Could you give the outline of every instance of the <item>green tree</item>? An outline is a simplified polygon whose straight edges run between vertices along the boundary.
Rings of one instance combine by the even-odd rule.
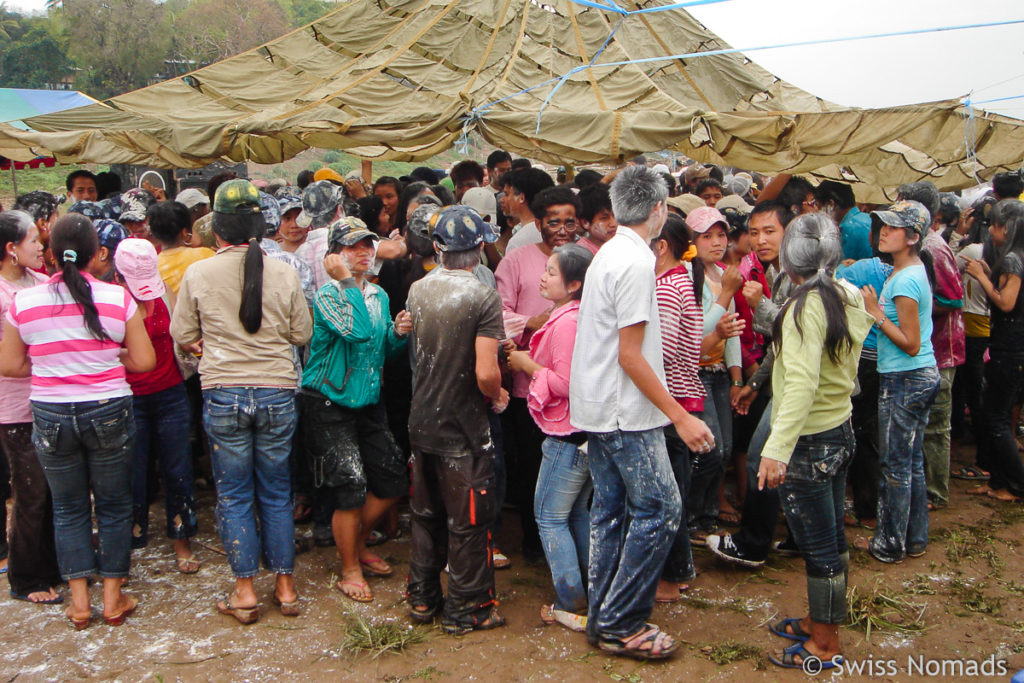
[[[61,14],[69,39],[69,53],[81,69],[79,84],[85,90],[96,97],[107,97],[143,86],[162,70],[164,60],[168,57],[170,44],[163,6],[153,0],[64,0]]]
[[[21,15],[11,11],[7,7],[5,2],[0,2],[0,37],[10,40],[12,37],[12,33],[16,32],[20,25]]]
[[[274,0],[195,0],[172,19],[173,33],[173,45],[176,56],[205,64],[232,56],[269,41],[287,32],[288,24],[284,9]]]
[[[0,53],[0,74],[6,87],[31,88],[46,88],[49,84],[58,82],[72,71],[73,66],[62,43],[48,31],[44,20],[35,21],[30,19],[31,24],[27,31],[9,42]]]
[[[290,27],[295,28],[311,23],[336,8],[336,2],[328,0],[279,0],[287,15]]]

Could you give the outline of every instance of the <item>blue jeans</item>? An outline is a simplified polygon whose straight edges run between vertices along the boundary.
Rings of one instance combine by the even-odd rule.
[[[784,482],[780,487],[780,498],[792,536],[801,550],[806,566],[810,617],[813,621],[825,624],[839,624],[846,620],[846,579],[849,561],[844,525],[844,506],[847,469],[853,454],[855,441],[850,421],[823,433],[799,437],[786,471]]]
[[[707,394],[704,403],[704,410],[696,415],[705,422],[714,435],[715,447],[708,453],[690,452],[690,479],[686,501],[687,523],[691,530],[700,529],[710,531],[716,528],[719,509],[719,487],[723,477],[727,460],[732,454],[732,416],[729,398],[730,380],[727,372],[714,372],[701,369],[699,375]]]
[[[197,522],[193,490],[193,477],[189,437],[191,409],[184,384],[180,383],[163,391],[141,396],[135,396],[133,400],[136,434],[133,470],[133,547],[144,547],[148,540],[149,508],[147,490],[148,462],[153,455],[158,456],[165,495],[166,535],[172,539],[190,538],[196,534]]]
[[[590,476],[587,455],[574,444],[560,438],[548,436],[542,444],[543,457],[539,472],[534,501],[534,511],[543,548],[551,571],[556,593],[555,609],[578,612],[587,609],[587,595],[583,580],[589,556],[590,525],[588,503],[593,488]]]
[[[290,486],[289,454],[296,423],[295,392],[291,389],[244,387],[204,389],[204,424],[211,443],[211,460],[217,491],[216,513],[219,531],[233,573],[236,578],[249,578],[258,575],[260,551],[269,570],[277,574],[292,574],[294,566],[295,548]]]
[[[876,531],[871,542],[871,553],[883,561],[895,562],[902,560],[908,552],[923,552],[928,543],[928,503],[924,467],[923,440],[930,409],[939,388],[939,374],[936,366],[914,370],[880,374],[879,409],[879,450],[881,471]]]
[[[66,580],[85,578],[96,573],[105,578],[125,578],[129,573],[132,505],[131,494],[132,451],[135,432],[131,396],[121,398],[77,403],[46,403],[33,401],[33,442],[52,494],[57,558],[62,577]],[[98,550],[93,544],[90,487],[95,504],[98,532]]]
[[[681,506],[680,495],[667,454],[662,428],[638,432],[588,433],[588,455],[594,490],[591,512],[591,536],[590,540],[588,638],[594,644],[602,637],[623,638],[638,632],[650,616],[659,579],[680,522]]]

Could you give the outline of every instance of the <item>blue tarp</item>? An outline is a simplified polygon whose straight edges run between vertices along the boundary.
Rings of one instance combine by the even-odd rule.
[[[78,91],[0,88],[0,122],[6,122],[17,128],[29,129],[19,120],[37,115],[48,114],[78,107],[94,104],[98,101]]]

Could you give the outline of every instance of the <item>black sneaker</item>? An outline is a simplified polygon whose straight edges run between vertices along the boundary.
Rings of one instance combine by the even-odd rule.
[[[792,536],[787,536],[786,540],[773,543],[772,547],[774,551],[780,554],[788,556],[801,556],[801,552]]]
[[[759,568],[765,564],[765,559],[755,559],[747,555],[738,547],[734,544],[731,533],[722,535],[710,534],[706,538],[706,546],[714,555],[727,562],[749,568]]]

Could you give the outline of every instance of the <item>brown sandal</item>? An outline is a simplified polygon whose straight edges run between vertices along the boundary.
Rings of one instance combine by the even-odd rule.
[[[193,554],[186,557],[178,556],[176,559],[177,568],[180,573],[185,574],[193,574],[199,571],[201,564],[200,560]]]
[[[301,608],[298,596],[291,602],[283,602],[275,592],[272,596],[272,600],[275,605],[279,607],[280,611],[283,616],[294,617],[301,615]]]
[[[252,624],[259,620],[259,609],[258,605],[249,608],[235,607],[230,604],[230,596],[228,598],[217,603],[217,608],[220,613],[233,617],[242,624]]]

